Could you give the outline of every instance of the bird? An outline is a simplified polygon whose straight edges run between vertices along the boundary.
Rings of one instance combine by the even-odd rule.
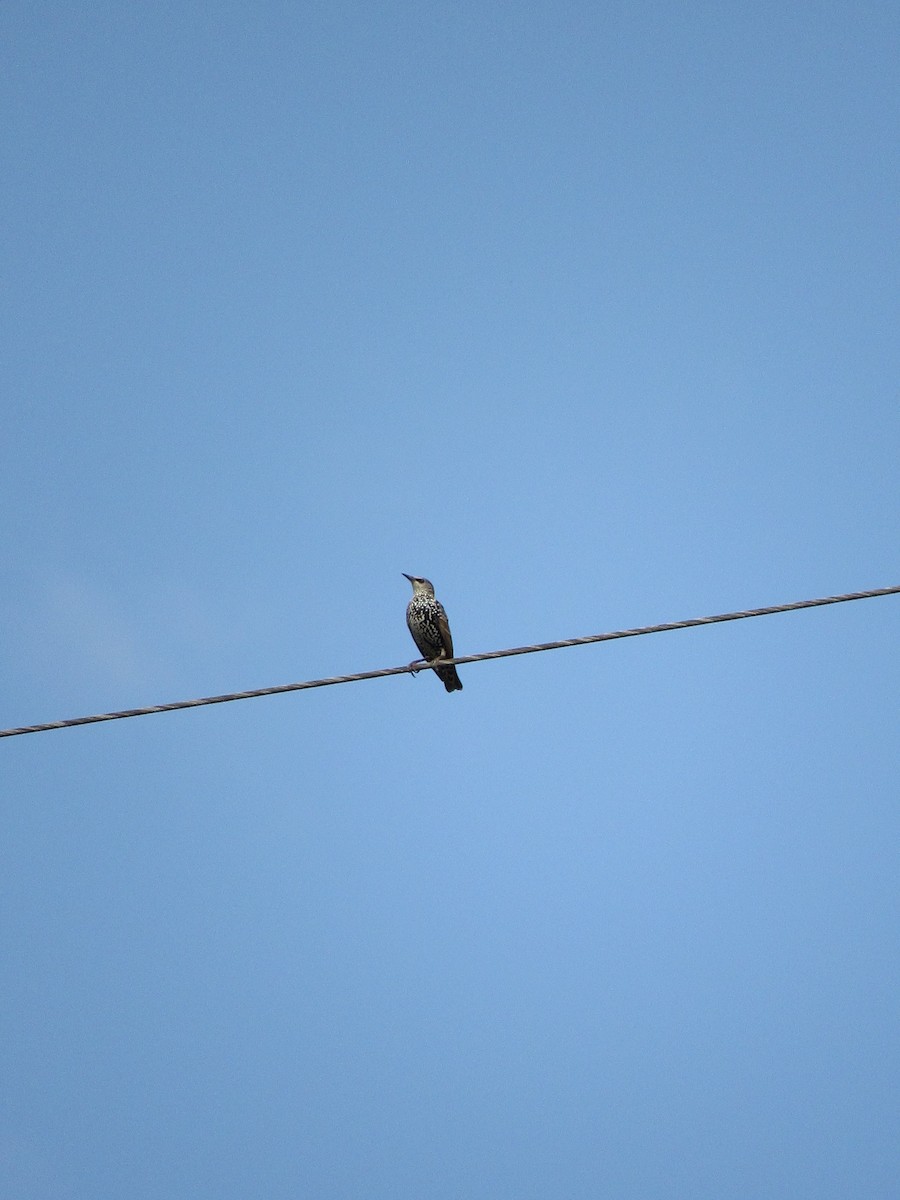
[[[412,585],[413,596],[407,608],[406,617],[409,629],[415,643],[426,663],[441,658],[450,658],[454,656],[452,640],[447,616],[443,606],[435,597],[433,584],[427,579],[402,573]],[[448,692],[462,690],[463,686],[454,665],[432,667]]]

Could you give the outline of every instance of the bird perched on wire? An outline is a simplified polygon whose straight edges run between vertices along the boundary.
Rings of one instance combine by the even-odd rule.
[[[447,616],[442,604],[435,598],[433,585],[429,580],[403,573],[412,585],[413,595],[406,612],[407,623],[413,639],[425,662],[432,664],[435,659],[454,657],[453,645]],[[454,665],[445,666],[433,665],[433,669],[449,693],[463,688]]]

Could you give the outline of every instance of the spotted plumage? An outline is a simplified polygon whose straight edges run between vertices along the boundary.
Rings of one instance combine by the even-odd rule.
[[[404,574],[413,586],[413,596],[407,608],[406,618],[410,632],[419,651],[427,662],[440,658],[453,658],[453,648],[447,615],[441,603],[435,598],[433,585],[426,579]],[[462,689],[462,685],[454,665],[432,667],[448,692]]]

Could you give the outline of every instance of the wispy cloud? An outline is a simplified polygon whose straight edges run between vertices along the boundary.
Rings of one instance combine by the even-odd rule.
[[[140,616],[130,611],[114,587],[103,585],[87,577],[57,573],[36,583],[28,610],[19,616],[19,649],[30,657],[39,670],[51,674],[60,682],[80,682],[92,687],[101,684],[116,688],[141,686],[156,675],[154,660],[140,637]]]

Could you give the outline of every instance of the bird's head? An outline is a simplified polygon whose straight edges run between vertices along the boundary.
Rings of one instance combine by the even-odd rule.
[[[403,576],[408,579],[412,586],[414,596],[422,595],[428,597],[434,597],[434,589],[432,583],[425,578],[412,576],[402,572]]]

